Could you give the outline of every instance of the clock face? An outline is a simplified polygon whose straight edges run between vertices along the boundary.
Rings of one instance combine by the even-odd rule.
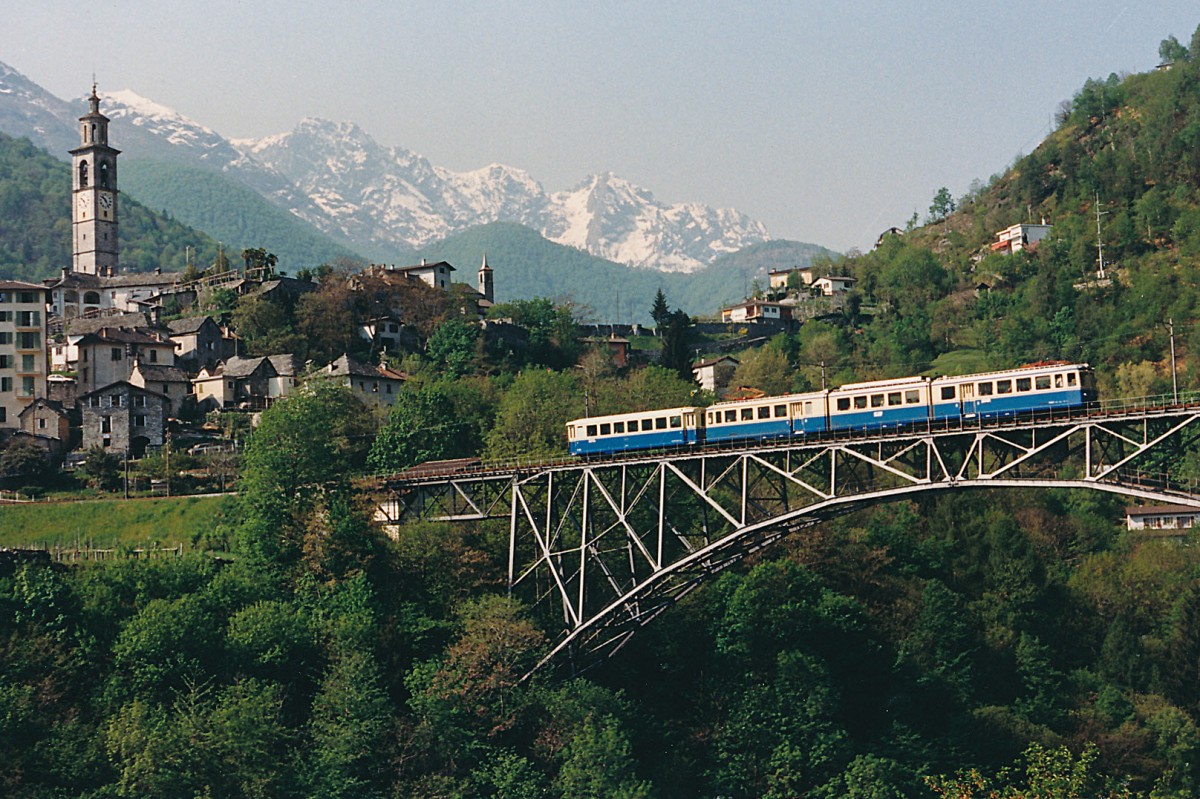
[[[89,210],[91,206],[91,196],[87,192],[79,195],[77,200],[79,211],[85,212]]]
[[[106,210],[110,210],[113,205],[113,196],[108,193],[100,193],[98,197],[98,202],[100,207]]]

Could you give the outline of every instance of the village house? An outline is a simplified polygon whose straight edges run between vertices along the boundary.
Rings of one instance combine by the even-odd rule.
[[[626,338],[612,335],[608,336],[592,336],[583,338],[582,342],[587,346],[601,352],[606,352],[613,367],[619,369],[627,367],[629,362],[629,350],[631,342]]]
[[[792,268],[794,269],[772,270],[768,273],[769,287],[773,292],[787,290],[791,275],[796,274],[802,285],[807,286],[812,285],[814,278],[813,270],[809,268]]]
[[[1200,515],[1200,508],[1194,506],[1178,505],[1152,505],[1126,507],[1126,525],[1129,530],[1164,531],[1186,530],[1195,526]]]
[[[822,295],[827,296],[832,296],[846,293],[851,290],[856,282],[856,278],[845,276],[828,276],[815,279],[811,284],[814,289],[819,290]]]
[[[132,329],[106,328],[83,336],[77,344],[79,356],[77,367],[77,380],[80,390],[85,393],[118,381],[128,380],[131,375],[134,361],[139,360],[147,364],[170,366],[174,365],[174,345],[166,335],[146,328]]]
[[[726,323],[761,322],[776,322],[791,320],[791,309],[777,302],[756,299],[752,299],[722,309],[722,322]]]
[[[0,428],[16,428],[19,424],[19,413],[36,398],[46,396],[46,383],[48,372],[47,343],[46,292],[43,286],[16,281],[0,281]]]
[[[304,372],[304,363],[294,354],[280,354],[267,356],[276,375],[270,379],[268,386],[268,396],[272,401],[290,395],[294,390]]]
[[[126,453],[131,458],[138,458],[144,455],[148,447],[160,447],[164,442],[169,398],[159,393],[135,386],[124,379],[78,396],[82,422],[82,448],[100,447]]]
[[[41,396],[25,407],[20,414],[20,429],[33,437],[54,440],[55,444],[47,444],[46,449],[55,454],[61,454],[67,450],[71,442],[71,421],[69,412],[58,402]]]
[[[228,408],[261,409],[270,402],[272,381],[277,375],[270,359],[266,357],[244,357],[236,356],[210,367],[204,367],[192,381],[196,405],[203,411]]]
[[[715,393],[729,385],[740,362],[734,357],[726,355],[700,361],[692,366],[692,371],[694,378],[701,388]]]
[[[319,371],[331,376],[360,395],[366,400],[389,406],[394,404],[396,396],[406,377],[403,373],[398,372],[387,367],[364,364],[345,354]]]
[[[234,353],[225,351],[226,340],[220,326],[209,316],[199,316],[173,320],[166,323],[174,347],[176,363],[182,367],[186,366],[190,371],[198,372],[201,367],[210,366]]]
[[[1046,224],[1016,224],[997,233],[997,241],[991,245],[991,251],[1001,253],[1014,253],[1026,248],[1034,249],[1038,243],[1048,235],[1053,226]]]
[[[130,373],[129,382],[133,385],[163,394],[169,399],[168,416],[178,418],[186,414],[193,399],[191,380],[186,372],[177,367],[158,364],[144,363],[136,359]]]

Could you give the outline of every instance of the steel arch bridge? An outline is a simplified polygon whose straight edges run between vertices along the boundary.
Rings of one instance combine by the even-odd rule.
[[[466,521],[505,517],[509,521],[508,587],[546,618],[562,620],[559,635],[538,668],[565,659],[577,671],[617,652],[636,632],[708,578],[785,535],[874,504],[959,488],[1046,487],[1101,490],[1152,502],[1200,506],[1200,486],[1170,481],[1167,466],[1200,438],[1200,401],[1176,404],[1146,402],[1101,410],[837,436],[744,446],[645,453],[599,461],[563,461],[508,467],[476,467],[444,474],[428,467],[381,480],[375,490],[379,518],[389,525],[423,519]]]

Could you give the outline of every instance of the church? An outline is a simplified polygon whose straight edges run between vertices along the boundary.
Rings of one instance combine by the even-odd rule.
[[[48,282],[50,315],[63,319],[142,310],[144,301],[176,285],[179,275],[175,273],[121,274],[119,268],[118,228],[119,224],[118,151],[109,144],[108,128],[109,119],[100,112],[100,99],[93,84],[88,113],[80,118],[80,145],[70,151],[72,158],[72,264],[56,279]]]

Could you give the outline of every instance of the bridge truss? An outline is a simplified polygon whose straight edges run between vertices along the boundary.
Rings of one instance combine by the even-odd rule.
[[[1169,465],[1200,438],[1200,405],[1171,405],[1095,413],[900,430],[728,449],[709,449],[647,454],[602,461],[549,463],[534,467],[484,470],[385,481],[379,495],[381,516],[391,524],[420,519],[466,520],[509,519],[508,586],[533,607],[542,619],[557,619],[562,631],[541,665],[566,658],[578,670],[616,652],[640,629],[708,578],[785,535],[870,505],[930,492],[975,487],[1051,487],[1100,489],[1152,502],[1200,505],[1200,487],[1173,483],[1167,477]]]

